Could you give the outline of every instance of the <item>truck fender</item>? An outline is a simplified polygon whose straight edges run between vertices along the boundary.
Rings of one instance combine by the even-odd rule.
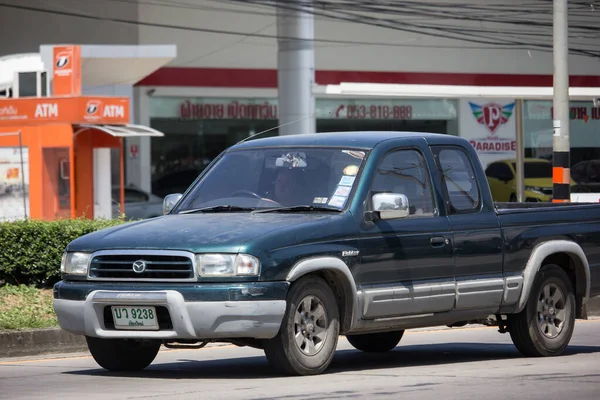
[[[315,257],[300,261],[293,266],[285,279],[289,282],[293,282],[307,274],[319,271],[328,271],[334,274],[337,283],[341,292],[340,294],[344,297],[346,305],[344,312],[341,316],[342,317],[341,326],[342,331],[348,331],[353,324],[354,318],[359,315],[359,309],[358,292],[355,281],[347,264],[339,258],[333,257]]]
[[[539,244],[534,248],[523,272],[523,291],[516,309],[516,313],[521,312],[525,307],[529,297],[534,281],[543,261],[549,256],[559,253],[566,253],[574,263],[577,283],[576,292],[576,296],[582,296],[581,306],[585,305],[589,299],[591,282],[589,264],[583,251],[577,243],[566,240],[552,240]]]

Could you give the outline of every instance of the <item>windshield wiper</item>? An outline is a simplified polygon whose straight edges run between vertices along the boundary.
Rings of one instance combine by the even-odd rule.
[[[202,212],[225,212],[248,211],[252,211],[256,208],[242,207],[230,205],[220,205],[218,206],[214,206],[194,209],[186,210],[180,212],[177,214],[188,214]]]
[[[255,213],[281,212],[309,211],[319,211],[338,212],[342,211],[336,208],[322,206],[304,205],[296,205],[298,206],[280,207],[271,208],[256,210],[252,212]]]

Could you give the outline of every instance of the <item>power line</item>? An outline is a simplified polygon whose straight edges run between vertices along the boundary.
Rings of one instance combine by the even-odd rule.
[[[497,39],[494,35],[490,37],[490,30],[469,28],[464,26],[458,27],[441,26],[440,24],[432,25],[421,24],[417,25],[405,20],[401,21],[354,14],[357,9],[357,5],[364,6],[372,2],[366,1],[346,1],[342,4],[338,1],[313,0],[312,6],[300,4],[279,0],[243,0],[244,5],[249,3],[310,13],[314,15],[324,16],[331,19],[357,23],[441,38],[497,46],[527,47],[544,51],[552,51],[552,43],[529,43],[521,40],[503,39]],[[401,4],[404,15],[432,16],[436,14],[421,10],[425,7],[422,3],[406,2],[394,2],[395,8]],[[596,57],[600,56],[598,52],[573,46],[570,49],[572,54]],[[457,16],[456,12],[443,12],[446,18]],[[241,0],[227,0],[231,3],[241,3]],[[378,15],[384,11],[379,8]],[[461,10],[462,19],[466,18]],[[376,6],[381,7],[381,1]],[[465,30],[468,34],[462,34]],[[365,12],[364,8],[359,10]],[[535,23],[529,21],[530,25]],[[387,13],[392,11],[387,9]],[[591,29],[595,27],[585,27]]]
[[[203,28],[158,23],[130,20],[120,18],[95,16],[82,13],[66,11],[61,11],[36,7],[8,4],[0,2],[0,7],[25,10],[29,11],[94,20],[111,22],[125,24],[177,30],[208,33],[237,36],[242,36],[269,39],[306,40],[297,37],[287,36],[281,36],[257,33],[235,31],[227,30]],[[409,47],[428,48],[443,49],[447,48],[464,49],[488,49],[491,47],[485,46],[465,46],[414,44],[408,43],[399,43],[345,40],[325,39],[317,39],[308,40],[313,42],[345,45],[368,46],[393,47]],[[498,49],[513,49],[514,47],[508,47]],[[122,0],[110,0],[113,1],[124,1]]]

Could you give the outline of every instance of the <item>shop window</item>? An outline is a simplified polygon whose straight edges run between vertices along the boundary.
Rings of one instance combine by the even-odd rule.
[[[570,101],[570,119],[569,123],[570,135],[570,157],[571,179],[574,184],[571,188],[571,192],[599,192],[597,185],[600,181],[600,143],[597,138],[600,130],[600,108],[594,106],[591,101]],[[524,102],[523,111],[523,124],[525,151],[525,157],[547,160],[550,167],[552,162],[553,146],[553,106],[552,101],[529,100]]]
[[[278,135],[279,114],[277,99],[253,98],[236,99],[224,98],[198,98],[154,97],[150,100],[151,127],[165,133],[165,137],[151,138],[151,160],[152,192],[160,197],[172,193],[182,193],[189,187],[206,166],[224,150],[242,140],[260,132],[260,138]],[[316,99],[316,127],[318,132],[345,131],[407,131],[440,133],[458,135],[458,108],[455,99]]]

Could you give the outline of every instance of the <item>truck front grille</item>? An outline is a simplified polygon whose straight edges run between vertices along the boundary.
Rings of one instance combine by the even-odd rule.
[[[148,281],[158,280],[165,281],[186,281],[195,280],[195,276],[194,265],[192,256],[184,253],[172,254],[157,252],[150,253],[141,251],[142,252],[115,253],[99,252],[93,255],[90,265],[89,274],[89,278],[97,280],[125,280]]]

